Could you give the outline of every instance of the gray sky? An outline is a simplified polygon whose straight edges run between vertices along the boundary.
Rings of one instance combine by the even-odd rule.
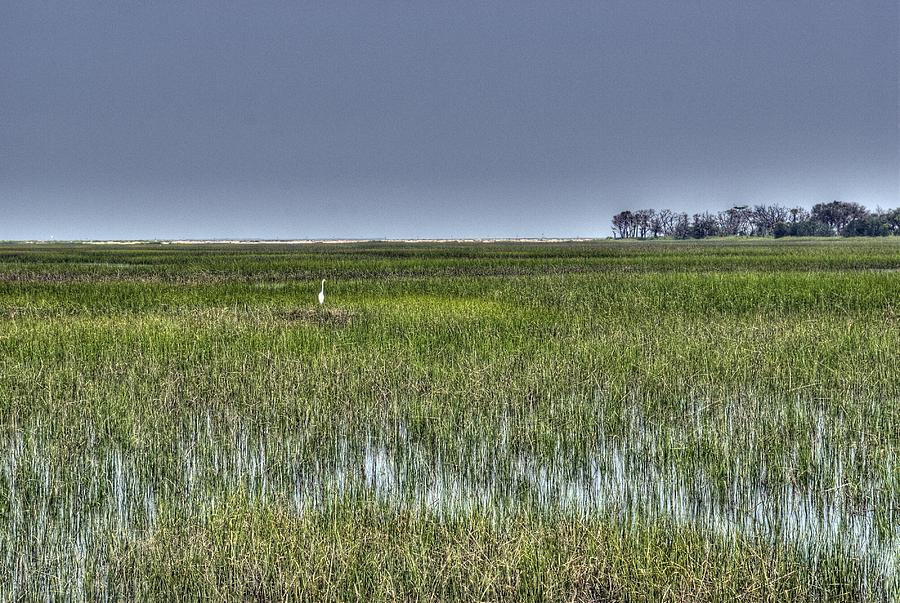
[[[900,6],[895,0],[863,2],[788,1],[458,2],[124,2],[11,0],[0,6],[0,238],[243,238],[501,236],[595,236],[608,234],[611,214],[621,209],[651,206],[693,211],[762,202],[811,204],[836,199],[893,207],[900,205],[900,139],[898,101]]]

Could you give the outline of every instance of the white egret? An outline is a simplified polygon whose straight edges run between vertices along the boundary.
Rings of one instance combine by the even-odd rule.
[[[322,279],[322,282],[321,289],[318,295],[318,301],[320,305],[324,305],[325,298],[324,287],[325,283],[325,279]]]

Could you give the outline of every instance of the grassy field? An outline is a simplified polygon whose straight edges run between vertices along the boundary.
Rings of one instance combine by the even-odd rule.
[[[813,240],[543,244],[152,245],[0,244],[0,600],[551,600],[556,601],[899,600],[900,585],[900,240]],[[324,310],[315,303],[321,277],[328,279]]]

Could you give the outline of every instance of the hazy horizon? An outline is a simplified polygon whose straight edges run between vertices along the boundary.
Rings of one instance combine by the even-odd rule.
[[[273,2],[250,6],[215,3],[11,2],[0,8],[0,239],[306,239],[600,237],[610,234],[610,217],[619,210],[658,207],[693,213],[741,204],[776,203],[807,206],[835,199],[882,207],[900,206],[900,7],[895,1],[844,3],[762,1],[755,3],[703,0],[689,3],[638,2],[307,3]]]

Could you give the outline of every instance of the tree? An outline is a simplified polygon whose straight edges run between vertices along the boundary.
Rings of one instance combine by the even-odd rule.
[[[688,214],[684,212],[676,214],[672,231],[672,236],[677,239],[686,239],[692,236]]]
[[[863,205],[849,202],[833,201],[828,203],[818,203],[809,211],[799,206],[789,208],[779,204],[739,205],[716,213],[704,212],[689,217],[687,213],[668,210],[643,209],[621,211],[613,216],[612,222],[615,238],[640,238],[668,236],[678,239],[715,237],[720,236],[773,236],[777,238],[788,236],[875,236],[900,235],[900,208],[885,210],[878,208],[870,213]]]
[[[841,234],[848,237],[861,236],[887,236],[891,233],[891,229],[888,223],[879,215],[870,215],[863,218],[854,220],[849,223],[841,230]]]
[[[847,225],[855,220],[861,220],[865,218],[869,215],[867,210],[859,204],[855,203],[837,201],[833,201],[829,203],[819,203],[813,206],[811,216],[813,220],[817,220],[829,226],[834,233],[840,233]]]
[[[809,219],[809,212],[805,208],[801,207],[794,207],[787,211],[790,215],[790,223],[794,224],[796,223],[805,221]]]
[[[665,236],[674,236],[676,225],[678,221],[678,214],[668,209],[663,209],[656,214],[656,219],[660,225],[660,233]]]
[[[832,236],[834,233],[829,225],[816,220],[809,219],[801,221],[789,223],[783,222],[777,223],[773,229],[773,237],[778,238],[786,236]]]
[[[663,210],[663,212],[659,212],[652,210],[653,212],[650,221],[650,232],[654,238],[666,233],[665,232],[665,225],[663,217],[663,213],[669,210]]]
[[[767,236],[771,234],[777,224],[787,220],[789,213],[786,207],[776,204],[771,205],[756,205],[752,212],[751,221],[753,225],[753,234],[760,236]]]
[[[729,209],[719,212],[717,216],[717,220],[720,234],[727,236],[739,236],[749,234],[751,212],[747,206],[735,206]]]
[[[896,235],[900,234],[900,208],[894,208],[896,209],[881,211],[881,218],[888,228],[891,234]]]
[[[635,211],[626,210],[614,215],[612,221],[614,233],[619,238],[646,238],[649,233],[655,237],[663,232],[663,225],[655,209],[643,209]]]
[[[720,231],[716,216],[706,211],[701,214],[694,214],[690,232],[692,237],[700,239],[719,235]]]
[[[647,233],[650,229],[651,223],[655,210],[649,209],[643,209],[641,210],[637,210],[634,214],[635,226],[637,231],[636,236],[642,239],[646,238]]]
[[[619,238],[627,238],[632,236],[634,225],[634,216],[631,211],[625,210],[613,216],[612,223],[614,230],[618,232]]]

